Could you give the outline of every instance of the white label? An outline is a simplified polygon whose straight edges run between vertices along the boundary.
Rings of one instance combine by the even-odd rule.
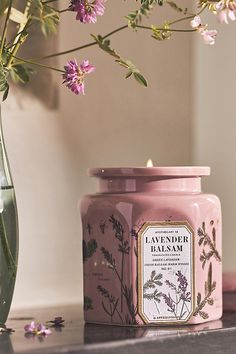
[[[143,226],[139,233],[139,251],[138,255],[139,267],[139,312],[145,323],[160,323],[187,322],[193,311],[193,301],[194,297],[193,290],[193,232],[188,224],[184,222],[146,222]]]

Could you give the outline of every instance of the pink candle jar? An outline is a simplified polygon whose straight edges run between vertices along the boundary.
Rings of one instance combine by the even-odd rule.
[[[151,168],[115,168],[93,169],[89,171],[90,175],[99,178],[99,192],[94,195],[87,195],[82,201],[81,210],[83,229],[84,295],[85,322],[94,323],[126,325],[144,325],[195,324],[218,319],[222,316],[222,271],[221,256],[222,252],[221,227],[221,209],[219,200],[215,195],[202,193],[201,188],[201,177],[209,175],[211,170],[207,167],[155,167]]]

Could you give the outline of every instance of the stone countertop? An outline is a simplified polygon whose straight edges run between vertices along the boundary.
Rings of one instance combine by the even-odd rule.
[[[15,330],[12,334],[4,333],[0,334],[0,354],[88,354],[92,353],[95,354],[140,354],[145,353],[152,354],[169,354],[180,353],[203,354],[208,353],[221,354],[236,353],[236,311],[232,311],[224,312],[223,319],[198,325],[175,327],[127,327],[111,326],[88,324],[84,325],[82,314],[82,310],[80,305],[61,307],[23,310],[10,313],[9,319],[6,326]],[[52,334],[46,337],[40,336],[25,336],[24,325],[29,323],[33,320],[44,324],[49,320],[53,320],[56,316],[61,316],[65,319],[64,327],[51,328]]]

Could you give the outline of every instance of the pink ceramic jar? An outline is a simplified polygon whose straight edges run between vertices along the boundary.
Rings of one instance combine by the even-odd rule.
[[[90,175],[99,178],[99,190],[97,194],[84,197],[81,207],[83,230],[84,294],[85,322],[125,325],[142,325],[195,324],[221,318],[222,312],[222,270],[221,257],[222,251],[221,228],[221,211],[219,199],[214,195],[201,193],[201,177],[209,175],[211,170],[207,167],[154,167],[152,168],[116,168],[90,169]]]

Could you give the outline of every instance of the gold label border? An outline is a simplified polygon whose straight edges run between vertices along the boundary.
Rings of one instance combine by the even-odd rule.
[[[195,234],[193,229],[190,224],[186,221],[149,221],[144,223],[138,232],[138,313],[144,322],[146,324],[153,325],[151,324],[159,325],[182,324],[186,324],[189,320],[194,312],[195,306]],[[192,306],[191,310],[187,319],[183,321],[182,320],[174,321],[154,321],[150,322],[145,316],[143,312],[143,299],[142,278],[142,249],[141,244],[142,240],[142,236],[144,232],[149,226],[159,227],[180,226],[185,226],[190,232],[192,236],[192,254],[191,265],[192,263],[191,272],[192,279],[191,284],[191,293],[193,298],[192,302]]]

